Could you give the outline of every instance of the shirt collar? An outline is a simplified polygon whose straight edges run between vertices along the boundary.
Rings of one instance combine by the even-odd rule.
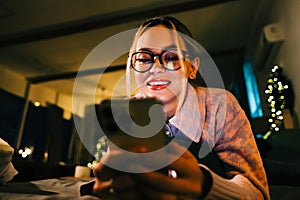
[[[199,102],[199,98],[198,98],[196,90],[189,84],[188,83],[185,99],[181,107],[176,113],[169,121],[172,125],[176,126],[180,131],[193,141],[195,142],[199,142],[201,137],[203,124],[204,117],[205,113],[204,104]]]

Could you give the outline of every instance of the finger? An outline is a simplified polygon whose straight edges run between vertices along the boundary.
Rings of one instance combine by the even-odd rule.
[[[186,151],[182,156],[177,159],[167,167],[174,169],[177,173],[179,177],[188,177],[192,175],[190,174],[196,174],[200,173],[200,168],[199,170],[198,162],[194,156],[188,151]],[[190,170],[185,170],[188,168]]]
[[[126,199],[135,200],[135,199],[140,200],[142,196],[139,192],[139,184],[133,178],[133,177],[128,174],[122,174],[112,179],[108,180],[110,181],[104,181],[96,180],[94,186],[93,194],[98,197],[102,199],[118,199],[118,200],[122,199]]]
[[[176,195],[172,194],[164,193],[157,190],[154,190],[148,187],[142,187],[141,190],[145,195],[146,199],[152,199],[159,200],[164,199],[173,200],[177,200],[176,197]]]
[[[95,196],[102,197],[110,196],[111,194],[110,190],[113,180],[111,179],[108,181],[103,181],[96,179],[93,187],[93,193]]]
[[[142,161],[144,157],[143,154],[139,153],[136,153],[125,151],[121,149],[114,149],[110,151],[99,161],[103,164],[101,165],[105,165],[111,168],[117,169],[121,171],[127,172],[131,172],[135,170],[131,168],[134,165],[130,165],[128,164],[134,163],[138,163]]]
[[[138,187],[134,187],[136,188],[130,188],[132,189],[125,190],[119,193],[118,192],[119,200],[138,200],[145,199],[145,194],[142,193],[140,188]]]
[[[183,177],[173,178],[163,173],[155,171],[154,172],[142,173],[133,174],[139,181],[148,186],[156,190],[169,193],[188,194],[197,194],[201,188],[200,184],[203,177],[201,175],[203,174],[197,174],[202,172],[197,172],[194,174],[192,174],[188,177]],[[191,185],[191,187],[186,187],[187,185]],[[169,186],[172,185],[172,187]]]
[[[130,190],[139,186],[139,185],[136,179],[130,174],[126,173],[122,173],[113,179],[112,187],[116,189],[116,191],[121,192],[128,190]]]
[[[169,192],[172,192],[174,189],[174,187],[178,188],[177,184],[178,180],[175,181],[175,179],[167,176],[167,175],[155,171],[155,172],[140,173],[134,175],[137,179],[145,184],[149,185],[149,186],[154,188],[157,190],[161,190]],[[172,185],[172,187],[169,186]]]
[[[190,170],[186,170],[187,167],[192,167],[194,170],[191,172],[195,172],[195,170],[199,170],[198,163],[195,157],[188,151],[184,151],[182,155],[174,154],[169,152],[161,153],[159,156],[155,155],[147,155],[147,159],[142,159],[139,163],[135,163],[136,165],[131,167],[133,168],[133,167],[139,172],[145,172],[154,171],[149,169],[154,169],[165,168],[166,173],[167,175],[168,170],[166,169],[173,169],[177,172],[178,176],[182,177],[187,175]],[[137,165],[145,167],[144,171],[139,171]]]
[[[113,168],[118,165],[115,163],[124,163],[125,158],[124,157],[121,151],[113,150],[114,151],[109,151],[109,153],[106,153],[96,165],[93,170],[94,176],[102,180],[108,180],[111,178],[112,178],[120,173],[121,172]]]
[[[107,166],[101,162],[97,163],[95,167],[93,169],[94,176],[98,179],[102,181],[107,181],[111,179],[112,177],[116,176],[116,174],[120,173],[116,170]]]

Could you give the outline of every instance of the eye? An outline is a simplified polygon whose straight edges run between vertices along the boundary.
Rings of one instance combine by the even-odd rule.
[[[166,52],[165,54],[164,52],[163,59],[167,62],[175,62],[179,60],[179,57],[177,53],[171,52]]]
[[[143,64],[151,63],[151,59],[147,58],[138,58],[137,57],[136,62]]]
[[[135,55],[135,62],[141,64],[145,64],[152,63],[152,58],[149,54],[145,53],[139,53]]]

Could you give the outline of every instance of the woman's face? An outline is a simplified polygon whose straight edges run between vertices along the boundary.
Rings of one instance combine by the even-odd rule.
[[[196,73],[197,68],[193,67],[188,58],[183,61],[185,66],[181,66],[181,68],[175,71],[166,70],[159,61],[158,56],[154,58],[154,63],[151,69],[143,73],[135,71],[134,72],[135,79],[140,90],[142,94],[149,98],[156,98],[162,102],[165,111],[170,118],[175,113],[182,88],[186,80],[190,73]],[[170,30],[161,25],[159,25],[149,29],[141,35],[137,43],[136,51],[144,51],[151,52],[155,54],[159,54],[165,50],[172,49],[176,48],[175,38]],[[181,50],[186,50],[186,48],[183,44],[183,40],[179,41],[181,46]],[[199,63],[192,63],[198,66]],[[197,62],[198,60],[192,62]]]

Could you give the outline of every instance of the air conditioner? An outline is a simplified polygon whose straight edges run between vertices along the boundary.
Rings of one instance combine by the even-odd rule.
[[[258,40],[257,45],[253,54],[253,66],[255,70],[261,70],[265,67],[270,67],[279,63],[276,63],[279,52],[284,40],[284,34],[282,26],[280,23],[273,23],[275,24],[271,24],[264,26],[262,30]]]

